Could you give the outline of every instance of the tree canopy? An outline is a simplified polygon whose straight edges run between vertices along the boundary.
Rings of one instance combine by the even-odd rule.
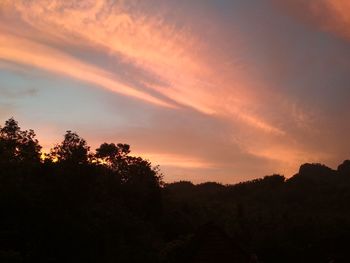
[[[35,134],[33,130],[28,130],[22,131],[18,125],[17,121],[12,118],[6,121],[4,127],[0,127],[0,159],[4,162],[10,163],[19,162],[38,162],[40,159],[41,152],[41,147],[39,144]]]
[[[335,170],[321,164],[303,164],[296,175],[289,178],[276,174],[233,185],[223,185],[212,181],[196,185],[188,181],[165,183],[158,167],[140,157],[132,156],[130,146],[123,143],[102,143],[93,153],[84,139],[74,132],[67,130],[62,142],[53,147],[46,158],[42,158],[41,147],[33,130],[22,130],[12,117],[0,129],[0,262],[143,262],[162,263],[208,261],[218,259],[222,262],[287,262],[348,262],[347,246],[350,242],[350,160],[345,161]]]

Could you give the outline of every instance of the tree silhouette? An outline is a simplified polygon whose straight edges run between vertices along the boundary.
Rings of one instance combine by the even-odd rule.
[[[50,153],[50,157],[52,161],[71,163],[78,164],[86,164],[89,158],[88,153],[90,148],[87,144],[85,140],[76,133],[68,130],[64,136],[64,140],[58,145],[53,148]]]
[[[125,262],[129,263],[144,262],[160,263],[181,262],[235,262],[284,262],[349,262],[348,247],[350,240],[350,161],[346,160],[335,170],[321,164],[303,164],[296,175],[290,178],[279,175],[273,175],[233,185],[224,185],[213,182],[197,184],[187,181],[164,184],[159,168],[152,165],[150,161],[131,155],[129,144],[103,143],[93,154],[86,142],[76,132],[67,131],[62,142],[52,149],[48,161],[40,161],[40,147],[33,130],[22,131],[17,122],[11,117],[0,130],[0,262]]]
[[[29,163],[39,162],[41,154],[41,148],[35,134],[33,130],[28,130],[22,131],[18,125],[18,122],[11,118],[5,122],[5,126],[0,129],[0,159],[9,163],[18,162],[31,162]]]
[[[350,160],[346,160],[341,164],[339,165],[337,170],[340,174],[350,176]]]
[[[133,210],[135,212],[144,217],[150,218],[161,213],[160,190],[160,186],[162,183],[162,177],[157,167],[152,167],[150,162],[139,157],[130,156],[130,146],[126,144],[103,143],[96,151],[95,157],[101,165],[105,165],[112,170],[115,175],[120,179],[124,190],[125,201]]]
[[[103,143],[97,150],[96,148],[96,152],[95,156],[98,162],[106,165],[110,168],[116,171],[124,169],[127,165],[129,160],[128,155],[130,152],[130,146],[126,144],[122,144],[120,143],[116,145],[116,144],[112,143],[108,144],[109,143]]]

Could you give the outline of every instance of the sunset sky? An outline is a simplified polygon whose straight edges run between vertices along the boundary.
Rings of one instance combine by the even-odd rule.
[[[0,0],[0,122],[14,116],[23,129],[34,128],[45,151],[61,141],[66,130],[73,130],[86,139],[94,151],[102,142],[129,143],[133,154],[149,159],[154,165],[159,164],[166,181],[190,180],[194,182],[213,181],[233,183],[279,172],[289,177],[296,173],[300,164],[307,162],[322,162],[334,168],[350,156],[350,0],[115,0]]]

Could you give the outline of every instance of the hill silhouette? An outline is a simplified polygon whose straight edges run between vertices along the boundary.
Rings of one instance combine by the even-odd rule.
[[[335,170],[321,164],[303,164],[297,174],[288,179],[280,175],[273,175],[233,185],[222,185],[213,181],[196,185],[187,181],[164,184],[160,170],[145,159],[130,156],[130,146],[126,144],[104,143],[92,153],[87,142],[73,131],[67,131],[62,142],[58,144],[43,158],[34,130],[22,131],[15,119],[9,119],[0,130],[0,262],[215,262],[350,262],[347,250],[350,238],[350,161],[346,160]]]

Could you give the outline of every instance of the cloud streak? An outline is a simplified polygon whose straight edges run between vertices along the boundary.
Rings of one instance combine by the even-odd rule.
[[[6,60],[17,63],[36,67],[45,70],[60,74],[100,86],[109,90],[120,93],[124,95],[134,97],[147,102],[166,107],[173,107],[173,106],[159,99],[153,97],[147,94],[121,84],[114,80],[109,73],[90,65],[84,64],[77,60],[69,56],[51,48],[38,44],[34,42],[12,36],[11,35],[1,34],[0,37],[0,58]]]
[[[127,1],[111,2],[102,0],[96,1],[72,1],[68,3],[64,1],[41,1],[5,1],[2,6],[3,12],[11,13],[10,9],[15,10],[15,14],[25,23],[40,32],[40,37],[47,36],[46,42],[57,38],[73,45],[86,43],[120,58],[124,61],[138,67],[166,83],[161,85],[145,80],[142,85],[181,105],[193,108],[205,114],[231,115],[230,117],[266,132],[283,133],[278,128],[274,127],[261,117],[244,111],[242,106],[248,107],[254,103],[246,93],[247,85],[244,79],[235,79],[235,89],[227,88],[227,80],[218,81],[221,69],[215,70],[209,66],[208,49],[188,30],[169,25],[159,16],[151,16],[143,14],[136,8],[137,4],[133,1]],[[43,45],[6,35],[2,37],[3,52],[2,57],[20,63],[31,63],[35,66],[57,72],[107,88],[117,92],[163,106],[175,106],[151,96],[132,87],[128,87],[109,77],[107,73],[90,65],[85,64],[54,49]],[[230,97],[235,96],[236,105],[228,106],[230,101],[225,101],[228,89]],[[15,46],[20,47],[19,42],[23,42],[24,46],[16,50],[4,50]],[[68,69],[66,65],[75,65]],[[213,90],[220,91],[213,95]],[[34,59],[33,50],[37,53]]]

